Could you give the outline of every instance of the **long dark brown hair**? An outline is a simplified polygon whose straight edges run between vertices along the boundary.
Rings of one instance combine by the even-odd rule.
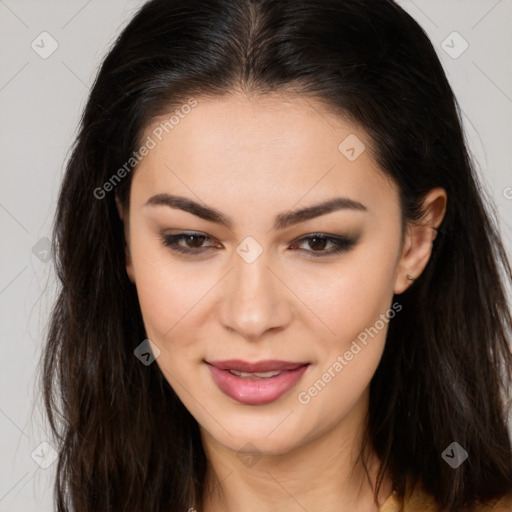
[[[509,343],[512,321],[504,283],[512,281],[511,267],[499,236],[495,212],[484,205],[491,202],[482,190],[467,150],[459,108],[436,53],[423,29],[403,10],[390,0],[152,0],[143,5],[116,41],[101,66],[83,114],[58,198],[53,237],[53,254],[61,288],[51,316],[41,364],[45,407],[59,452],[55,496],[58,512],[185,511],[192,505],[200,507],[207,464],[196,423],[155,364],[147,366],[134,356],[134,350],[146,337],[136,290],[126,274],[123,226],[116,209],[115,196],[126,209],[134,170],[125,165],[142,144],[142,133],[152,120],[196,98],[219,97],[234,90],[263,95],[276,91],[292,91],[324,102],[332,111],[353,120],[369,134],[378,165],[398,185],[404,222],[420,219],[422,198],[432,187],[444,187],[448,196],[447,209],[427,267],[413,285],[398,298],[403,310],[390,323],[383,358],[371,382],[371,398],[364,444],[376,452],[381,463],[378,482],[388,470],[400,495],[408,482],[420,481],[445,510],[473,510],[474,505],[512,492],[512,451],[507,422],[512,374],[512,355]],[[455,470],[442,459],[442,452],[455,441],[469,453],[468,459]],[[123,165],[127,173],[113,185],[105,186]]]

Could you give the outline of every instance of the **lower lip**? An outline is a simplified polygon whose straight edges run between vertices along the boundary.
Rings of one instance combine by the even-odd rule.
[[[224,394],[240,403],[248,405],[263,405],[275,401],[294,386],[299,381],[309,365],[305,365],[293,370],[286,370],[282,372],[274,377],[258,380],[250,380],[239,377],[231,373],[227,370],[222,370],[209,364],[207,365],[212,374],[213,379],[217,386]]]

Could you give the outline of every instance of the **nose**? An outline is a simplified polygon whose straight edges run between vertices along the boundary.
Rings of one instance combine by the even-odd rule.
[[[234,269],[226,276],[220,308],[220,319],[223,326],[231,332],[235,332],[247,340],[254,341],[261,339],[267,331],[275,331],[284,329],[289,325],[293,317],[292,294],[275,270],[270,268],[264,252],[254,261],[249,263],[237,255],[234,255]]]

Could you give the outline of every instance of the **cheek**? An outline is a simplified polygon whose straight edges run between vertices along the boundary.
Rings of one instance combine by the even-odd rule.
[[[155,341],[169,339],[174,336],[176,331],[183,328],[192,323],[198,328],[198,320],[194,313],[200,303],[201,298],[205,296],[214,284],[212,275],[202,277],[195,272],[193,266],[177,265],[168,253],[166,248],[159,247],[160,242],[153,239],[145,240],[139,240],[133,239],[131,248],[132,260],[135,271],[137,292],[145,326],[149,338],[153,337]]]
[[[337,343],[348,344],[361,332],[373,325],[390,306],[393,295],[393,279],[395,270],[396,252],[393,247],[377,249],[368,247],[368,250],[361,250],[333,267],[321,269],[312,273],[304,273],[298,285],[301,291],[299,295],[304,298],[304,302],[322,322],[322,337]]]
[[[331,329],[326,336],[322,335],[322,342],[317,344],[318,366],[301,388],[296,400],[306,408],[311,416],[322,415],[326,424],[334,424],[351,409],[361,396],[369,384],[379,364],[385,345],[389,322],[396,314],[392,307],[392,279],[394,268],[393,256],[387,259],[381,254],[373,266],[361,260],[342,271],[337,279],[331,281],[324,294],[316,294],[310,298],[323,321]]]
[[[348,411],[359,398],[368,385],[377,368],[384,349],[389,322],[396,314],[392,307],[393,291],[393,280],[396,263],[397,246],[383,239],[361,251],[354,257],[346,260],[346,264],[339,266],[336,279],[326,280],[325,293],[314,295],[311,299],[316,302],[315,308],[323,312],[322,318],[335,334],[324,339],[333,341],[323,345],[323,356],[317,372],[299,399],[300,404],[309,404],[311,411],[323,411],[329,419],[336,422],[341,410]]]

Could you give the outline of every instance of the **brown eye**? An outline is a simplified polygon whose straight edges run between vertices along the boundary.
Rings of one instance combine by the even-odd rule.
[[[298,249],[300,250],[304,250],[309,253],[309,256],[316,257],[320,257],[339,253],[347,251],[355,245],[357,241],[357,237],[338,236],[334,236],[317,233],[301,238],[296,245],[301,245],[306,244],[311,249]],[[326,249],[329,245],[330,243],[330,248]]]
[[[200,248],[204,241],[207,237],[203,235],[186,235],[183,239],[185,240],[187,244],[190,244],[191,248]]]
[[[177,234],[164,236],[162,242],[165,246],[169,247],[174,251],[187,254],[191,254],[203,252],[203,249],[209,249],[215,246],[212,245],[208,246],[204,246],[203,243],[211,238],[209,236],[201,233],[179,233]]]
[[[325,249],[326,244],[327,245],[328,241],[326,238],[314,237],[313,237],[309,239],[308,243],[309,245],[314,251],[321,250]]]
[[[300,238],[295,244],[290,247],[294,250],[298,248],[302,252],[308,253],[308,257],[318,257],[327,256],[347,251],[357,243],[357,237],[338,236],[326,235],[321,233],[318,233]],[[207,235],[202,233],[193,232],[189,233],[184,232],[176,234],[164,236],[162,243],[173,251],[184,254],[194,255],[198,255],[214,248],[218,247],[218,245],[203,245],[212,238]],[[300,248],[301,244],[310,248]]]

